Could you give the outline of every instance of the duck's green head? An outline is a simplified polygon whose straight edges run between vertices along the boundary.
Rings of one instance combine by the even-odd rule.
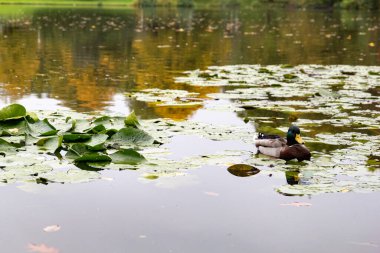
[[[301,137],[300,132],[300,131],[299,127],[293,125],[288,129],[287,136],[287,145],[292,146],[290,145],[297,144],[303,144],[304,142]]]

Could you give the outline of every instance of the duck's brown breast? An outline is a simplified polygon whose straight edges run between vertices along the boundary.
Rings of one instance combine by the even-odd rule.
[[[304,145],[300,144],[295,144],[291,146],[288,146],[282,149],[280,154],[280,158],[285,160],[289,160],[296,159],[299,161],[308,160],[310,160],[311,156],[311,154],[309,150]]]

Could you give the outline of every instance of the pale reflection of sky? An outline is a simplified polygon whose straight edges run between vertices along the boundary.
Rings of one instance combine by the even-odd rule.
[[[123,115],[128,115],[130,112],[130,110],[128,106],[128,103],[125,97],[126,96],[121,93],[118,93],[113,96],[112,100],[108,102],[109,105],[104,108],[104,111],[109,113]]]
[[[17,100],[16,103],[22,104],[28,111],[41,110],[69,110],[69,108],[62,106],[60,101],[56,99],[50,98],[48,98],[47,94],[42,94],[37,97],[35,94],[30,94],[32,95],[25,96],[21,99]]]

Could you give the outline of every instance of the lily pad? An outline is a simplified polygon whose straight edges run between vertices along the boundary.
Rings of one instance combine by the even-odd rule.
[[[134,111],[133,111],[125,118],[124,122],[127,127],[130,127],[139,128],[140,124]]]
[[[3,136],[16,136],[23,135],[25,134],[26,124],[24,119],[18,119],[14,120],[0,121],[0,135]]]
[[[146,132],[142,130],[130,127],[126,128],[124,128],[120,130],[110,138],[110,143],[115,144],[121,146],[134,146],[138,145],[145,146],[152,145],[154,141],[154,138]]]
[[[87,145],[88,149],[97,151],[106,149],[104,145],[107,139],[108,139],[108,135],[104,134],[95,134],[97,135],[92,135],[90,140],[86,141],[85,144]]]
[[[240,177],[247,177],[255,175],[259,173],[260,171],[260,170],[252,166],[245,164],[236,164],[231,166],[227,169],[232,175]]]
[[[112,160],[109,156],[105,154],[100,152],[96,152],[89,149],[88,150],[88,145],[84,144],[78,144],[80,143],[72,145],[68,152],[66,153],[66,157],[75,161],[73,162],[109,162]]]
[[[27,124],[27,129],[29,134],[35,137],[42,136],[48,136],[55,135],[58,131],[56,128],[49,123],[48,119],[43,119],[45,120],[41,120],[35,123],[30,123],[26,122]]]
[[[122,149],[108,156],[112,157],[111,158],[113,163],[118,164],[130,164],[134,165],[142,163],[146,161],[145,157],[138,152],[132,149]]]
[[[41,146],[39,147],[44,150],[48,150],[53,152],[62,147],[63,136],[55,136],[53,137],[41,138],[36,142],[37,146]]]
[[[93,136],[90,134],[64,134],[63,137],[63,141],[66,142],[70,143],[71,142],[81,142],[88,141]]]
[[[5,140],[1,138],[0,139],[0,151],[7,152],[15,152],[16,150],[15,146]]]
[[[101,174],[97,173],[99,172],[90,171],[75,169],[71,169],[67,171],[57,171],[53,173],[50,173],[44,176],[45,179],[52,182],[61,183],[80,183],[89,182],[101,178]]]
[[[10,120],[13,119],[17,119],[22,118],[26,116],[26,111],[25,107],[19,104],[12,104],[2,108],[0,111],[0,121]]]

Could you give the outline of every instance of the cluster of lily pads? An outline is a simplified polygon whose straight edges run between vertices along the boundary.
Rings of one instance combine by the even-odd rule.
[[[0,182],[5,183],[21,181],[43,183],[56,182],[60,183],[88,181],[102,177],[97,172],[105,166],[121,169],[133,168],[147,160],[137,149],[148,146],[153,146],[155,142],[154,138],[146,132],[142,130],[136,116],[133,112],[126,117],[114,117],[104,116],[96,118],[80,114],[78,119],[55,112],[50,114],[48,118],[40,119],[34,112],[28,112],[21,104],[12,104],[0,109],[0,153],[1,157],[0,162]]]
[[[305,65],[293,66],[285,65],[262,66],[258,65],[235,65],[231,66],[213,66],[203,71],[197,70],[186,72],[186,76],[177,78],[178,82],[185,83],[195,86],[221,87],[225,92],[207,95],[212,99],[229,100],[232,105],[223,109],[235,111],[246,122],[252,122],[258,131],[280,134],[284,134],[291,123],[300,126],[306,145],[311,149],[313,157],[312,161],[303,163],[288,163],[263,156],[254,156],[243,162],[257,167],[272,174],[285,175],[288,183],[275,189],[283,195],[297,195],[314,194],[330,192],[363,192],[380,190],[380,92],[380,67],[374,66],[351,66],[341,65],[337,66]]]

